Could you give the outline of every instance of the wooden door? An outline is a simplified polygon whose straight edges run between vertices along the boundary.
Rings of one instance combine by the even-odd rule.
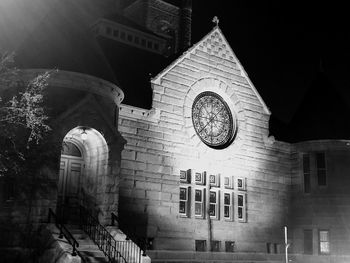
[[[58,212],[60,217],[67,220],[67,219],[71,218],[71,215],[75,215],[78,210],[79,200],[79,196],[80,182],[83,170],[83,160],[84,159],[72,156],[61,155],[60,168],[58,188]]]

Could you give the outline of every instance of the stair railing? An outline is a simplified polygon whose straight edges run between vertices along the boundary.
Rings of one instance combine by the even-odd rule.
[[[66,239],[72,247],[72,256],[75,256],[79,254],[78,250],[77,252],[77,247],[79,247],[79,243],[77,241],[69,231],[64,224],[60,223],[57,216],[53,211],[50,207],[49,209],[48,218],[48,223],[51,223],[51,219],[54,219],[56,227],[60,230],[59,237],[61,240],[64,236]]]
[[[146,256],[147,245],[146,238],[143,238],[136,235],[132,233],[128,229],[124,228],[120,225],[120,222],[118,216],[114,213],[112,211],[111,216],[111,225],[115,227],[116,223],[118,224],[118,228],[126,235],[126,240],[132,240],[142,251],[142,256]]]
[[[141,249],[134,243],[130,241],[119,241],[115,240],[113,236],[109,233],[107,229],[99,223],[98,219],[93,216],[87,209],[80,205],[80,223],[82,228],[90,237],[103,253],[108,257],[110,262],[138,263],[141,263]]]

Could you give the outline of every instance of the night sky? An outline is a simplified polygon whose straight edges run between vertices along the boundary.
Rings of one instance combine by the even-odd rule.
[[[332,2],[312,4],[301,1],[251,1],[244,0],[216,1],[193,0],[192,35],[193,44],[198,41],[213,28],[212,17],[217,15],[220,21],[219,26],[260,94],[275,117],[285,122],[289,122],[307,90],[310,86],[318,71],[322,70],[331,83],[330,89],[336,90],[350,103],[350,86],[349,73],[350,50],[349,9],[343,4]],[[335,102],[330,102],[330,106]]]

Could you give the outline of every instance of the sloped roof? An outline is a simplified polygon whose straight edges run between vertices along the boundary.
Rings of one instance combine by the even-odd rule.
[[[230,55],[234,58],[232,59],[236,62],[239,69],[242,73],[242,76],[245,77],[250,86],[260,102],[265,112],[265,113],[270,114],[270,112],[268,108],[260,95],[251,81],[244,69],[242,65],[236,56],[227,40],[218,26],[215,26],[211,31],[198,42],[186,51],[174,61],[170,64],[162,71],[156,76],[152,79],[152,82],[157,83],[159,82],[161,78],[182,61],[187,58],[192,54],[193,54],[198,47],[204,42],[208,39],[210,38],[217,33],[219,34],[219,35],[223,40],[230,53]]]

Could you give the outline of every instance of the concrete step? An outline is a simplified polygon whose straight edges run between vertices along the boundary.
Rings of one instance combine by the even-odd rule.
[[[284,256],[281,254],[252,253],[232,252],[234,253],[224,252],[206,252],[184,251],[165,251],[157,250],[159,251],[150,250],[146,253],[152,258],[152,262],[163,263],[161,262],[176,263],[184,262],[189,263],[200,263],[204,262],[207,263],[211,263],[220,262],[218,263],[235,262],[235,263],[242,262],[246,263],[255,262],[271,262],[276,263],[283,262]]]

